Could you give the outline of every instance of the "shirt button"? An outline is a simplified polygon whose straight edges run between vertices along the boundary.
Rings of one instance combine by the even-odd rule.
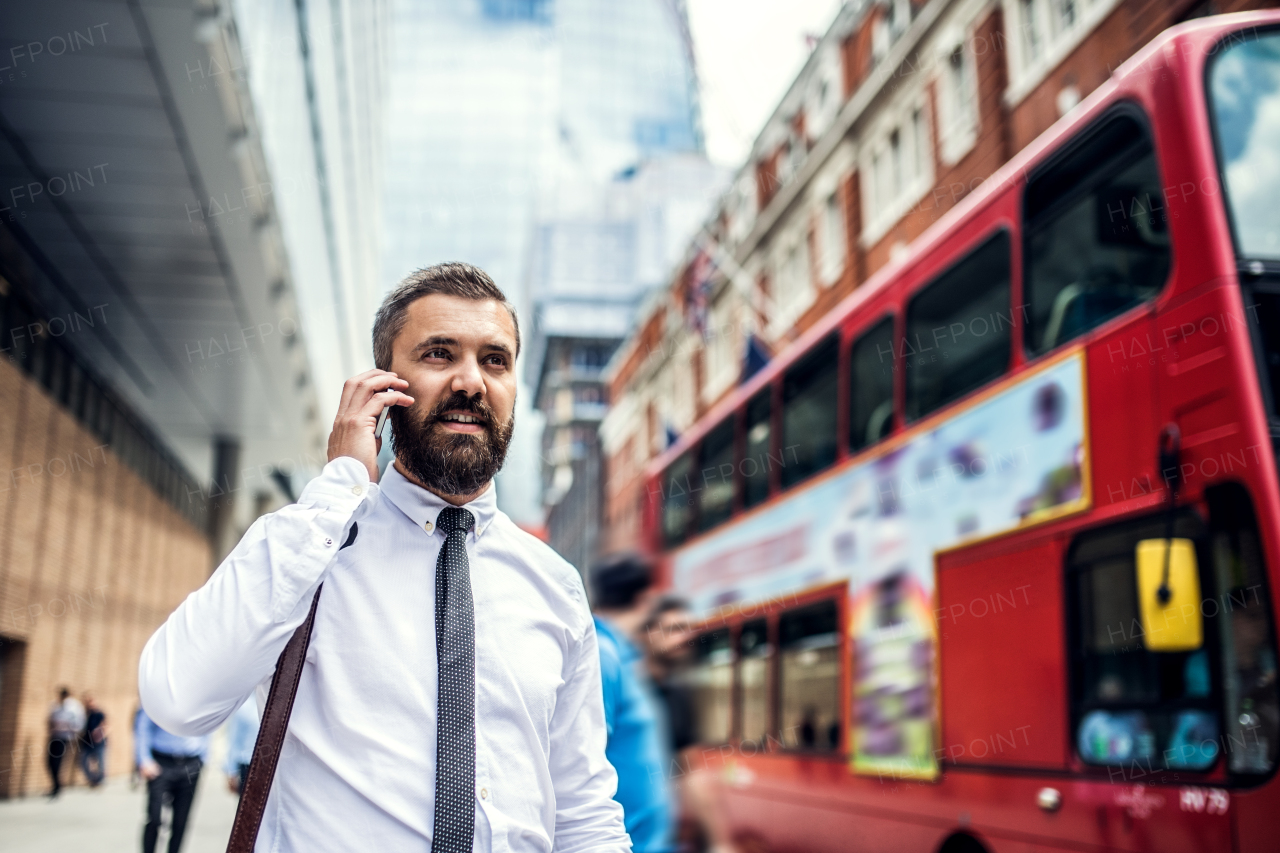
[[[426,532],[431,533],[433,529],[434,525],[431,521],[426,521],[424,524],[424,528]]]
[[[363,490],[361,486],[357,485],[352,487],[352,493],[358,496],[362,494]]]
[[[488,793],[487,788],[481,788],[480,793],[481,798],[487,800]]]
[[[324,541],[324,547],[331,547],[333,544],[333,538],[326,538]]]

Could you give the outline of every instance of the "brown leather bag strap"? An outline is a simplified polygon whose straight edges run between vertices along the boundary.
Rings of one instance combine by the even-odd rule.
[[[324,583],[317,588],[306,620],[296,630],[279,657],[266,704],[261,717],[260,728],[236,813],[226,853],[253,853],[254,848],[286,733],[312,632],[319,598]],[[348,537],[339,550],[353,544],[357,535],[357,525],[353,523]]]

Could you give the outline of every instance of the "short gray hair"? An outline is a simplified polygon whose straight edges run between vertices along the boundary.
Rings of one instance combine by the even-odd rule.
[[[405,325],[409,306],[418,299],[432,294],[442,294],[480,301],[494,300],[503,305],[510,314],[515,330],[516,353],[518,357],[521,343],[519,325],[515,308],[502,291],[484,271],[472,265],[459,262],[449,262],[435,265],[415,271],[400,282],[385,298],[376,315],[372,335],[373,350],[377,369],[389,370],[392,362],[394,341]]]

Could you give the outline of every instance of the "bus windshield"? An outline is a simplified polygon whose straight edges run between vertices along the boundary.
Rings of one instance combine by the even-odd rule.
[[[1280,138],[1280,32],[1273,31],[1260,37],[1228,44],[1214,63],[1209,75],[1209,91],[1229,214],[1232,220],[1237,252],[1243,259],[1280,260],[1280,180],[1280,148],[1275,141]]]

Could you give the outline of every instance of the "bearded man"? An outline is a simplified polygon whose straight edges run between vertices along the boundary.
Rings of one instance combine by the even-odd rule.
[[[494,481],[513,433],[519,332],[515,311],[485,272],[466,264],[442,264],[414,273],[389,294],[375,318],[373,340],[376,368],[346,381],[328,447],[328,463],[295,504],[259,519],[203,587],[190,595],[148,642],[139,665],[140,692],[146,713],[171,732],[194,736],[214,730],[255,690],[261,707],[280,652],[306,618],[320,583],[313,633],[255,849],[275,851],[377,850],[443,853],[629,851],[630,845],[614,795],[618,777],[605,758],[606,735],[596,637],[580,578],[572,567],[497,509]],[[390,404],[395,462],[378,482],[376,419]]]

